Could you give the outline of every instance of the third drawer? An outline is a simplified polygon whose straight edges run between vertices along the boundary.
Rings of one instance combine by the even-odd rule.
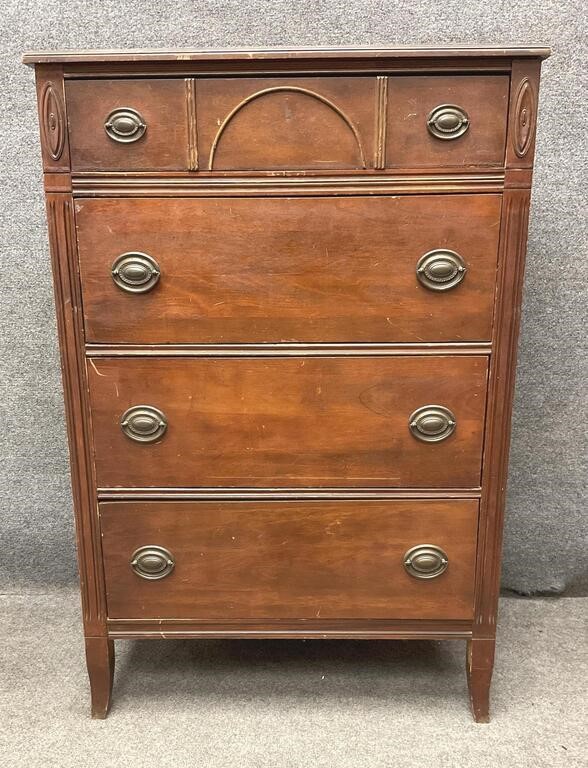
[[[88,368],[97,478],[99,487],[335,487],[339,486],[444,488],[480,486],[480,478],[487,379],[487,357],[432,355],[428,356],[268,358],[172,358],[90,359]]]

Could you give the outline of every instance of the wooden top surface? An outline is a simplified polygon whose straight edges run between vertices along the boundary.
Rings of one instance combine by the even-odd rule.
[[[23,54],[23,62],[28,65],[55,63],[53,64],[80,63],[135,63],[139,62],[154,63],[162,62],[247,61],[257,60],[262,61],[318,59],[337,59],[353,61],[359,59],[458,58],[547,58],[551,52],[550,48],[543,46],[523,46],[516,45],[507,47],[498,46],[484,47],[467,46],[421,47],[398,47],[386,49],[372,48],[297,48],[202,50],[180,49],[174,50],[154,49],[49,51],[30,51]]]

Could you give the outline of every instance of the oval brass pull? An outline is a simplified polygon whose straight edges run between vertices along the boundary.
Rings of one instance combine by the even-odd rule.
[[[470,123],[468,115],[461,107],[455,105],[445,104],[436,107],[431,111],[427,119],[427,126],[429,131],[434,137],[444,140],[450,140],[455,139],[461,136],[468,130]]]
[[[416,272],[417,278],[421,284],[429,290],[438,291],[448,290],[458,285],[465,277],[467,270],[464,260],[458,253],[445,249],[435,249],[423,255],[417,263]]]
[[[111,275],[116,285],[122,290],[132,293],[145,293],[153,289],[160,277],[160,269],[158,263],[150,255],[139,252],[128,252],[122,254],[115,259],[111,269]]]
[[[143,118],[139,112],[131,108],[125,107],[120,107],[111,111],[105,120],[104,127],[108,137],[114,141],[121,143],[131,143],[140,139],[145,133],[147,126]]]
[[[150,443],[154,442],[163,436],[168,426],[166,417],[164,413],[158,409],[147,405],[140,405],[129,408],[122,416],[120,420],[120,425],[123,432],[126,436],[135,441],[145,443]]]
[[[142,546],[133,553],[130,564],[136,575],[148,580],[154,580],[163,579],[171,573],[175,566],[175,559],[169,550],[159,546]]]
[[[410,548],[404,555],[404,566],[407,572],[412,576],[419,579],[429,579],[438,577],[448,568],[448,557],[444,550],[435,545],[421,544]]]
[[[447,407],[436,405],[428,405],[415,410],[411,415],[409,419],[409,428],[414,437],[425,442],[436,442],[441,441],[449,437],[454,431],[456,427],[456,422],[454,414]]]

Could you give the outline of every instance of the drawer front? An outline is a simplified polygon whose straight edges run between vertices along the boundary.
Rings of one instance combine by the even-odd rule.
[[[507,75],[422,75],[388,77],[342,76],[73,80],[65,81],[72,167],[73,171],[164,171],[237,172],[308,171],[316,173],[392,168],[502,166],[504,162],[509,84]]]
[[[312,486],[479,487],[487,371],[486,357],[365,357],[302,358],[92,359],[88,367],[98,487],[203,487],[216,486],[265,487]],[[446,410],[420,410],[432,404]],[[144,405],[157,411],[132,410]]]
[[[475,500],[436,500],[379,502],[269,502],[195,503],[189,502],[101,503],[100,514],[109,618],[241,619],[320,618],[472,619],[478,504]],[[430,578],[416,578],[415,572]],[[415,548],[426,544],[427,551]]]
[[[361,170],[373,165],[373,154],[375,115],[375,77],[318,77],[285,78],[279,77],[197,79],[196,84],[198,142],[201,170],[218,171],[271,170],[304,169],[327,172],[331,170]]]
[[[427,196],[272,199],[84,199],[75,201],[87,340],[97,342],[163,343],[318,342],[417,342],[490,340],[491,333],[501,202],[501,195]],[[113,272],[123,262],[144,270],[144,282],[138,285]],[[154,281],[143,254],[158,271]],[[434,271],[442,266],[449,271],[436,277]]]
[[[114,80],[71,80],[65,82],[68,117],[72,171],[111,171],[186,170],[189,166],[189,116],[185,82],[181,79],[120,79]]]
[[[390,168],[404,167],[411,168],[433,167],[504,166],[509,88],[509,76],[445,76],[429,75],[398,77],[390,80],[388,92],[386,165]]]
[[[361,170],[373,165],[375,82],[374,77],[329,77],[271,78],[202,79],[80,80],[66,83],[72,166],[75,170],[199,170],[204,171],[306,169],[324,172],[335,170]]]

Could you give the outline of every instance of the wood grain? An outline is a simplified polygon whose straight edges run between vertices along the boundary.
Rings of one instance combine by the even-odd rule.
[[[64,92],[63,67],[58,64],[38,66],[35,72],[41,149],[44,172],[54,174],[60,173],[67,174],[70,169],[69,140],[68,135],[67,117]]]
[[[500,195],[428,196],[287,199],[174,199],[76,200],[76,214],[87,339],[94,342],[159,343],[216,342],[416,342],[489,340],[491,336],[501,202]],[[114,284],[109,271],[116,256],[127,251],[141,251],[157,259],[162,277],[153,292],[137,295],[127,294]],[[439,247],[454,250],[464,258],[468,271],[463,282],[452,290],[437,292],[423,287],[416,278],[416,264],[422,255]]]
[[[87,660],[94,717],[105,717],[110,701],[115,637],[418,638],[468,640],[467,676],[474,719],[487,722],[494,655],[511,411],[537,116],[540,62],[548,48],[430,48],[394,49],[30,53],[24,59],[36,66],[42,154],[70,450]],[[421,253],[441,246],[458,251],[468,264],[466,279],[448,294],[429,294],[415,282],[414,265]],[[152,251],[164,269],[152,294],[128,297],[113,286],[109,270],[115,257],[126,250]],[[425,403],[445,405],[456,414],[457,431],[443,443],[419,443],[408,431],[408,416]],[[157,444],[135,444],[121,433],[120,416],[129,406],[146,404],[165,410],[170,426]],[[449,569],[438,579],[417,582],[402,566],[404,552],[415,543],[439,544],[449,553]],[[172,549],[177,567],[164,581],[142,581],[129,567],[132,550],[150,543]],[[453,142],[432,138],[427,129],[427,114],[442,102],[463,107],[470,118],[469,129]],[[104,119],[114,107],[133,107],[147,120],[147,132],[137,143],[116,144],[104,132]]]
[[[487,369],[487,358],[441,356],[424,358],[200,359],[142,359],[90,361],[88,369],[95,441],[94,446],[98,486],[133,486],[330,486],[473,487],[479,484]],[[138,444],[123,435],[118,422],[127,408],[141,404],[151,405],[165,412],[170,426],[158,443]],[[455,413],[457,430],[441,443],[424,443],[411,436],[407,421],[415,409],[430,403],[444,405]]]
[[[492,347],[491,342],[398,343],[334,343],[328,344],[318,343],[280,343],[243,344],[193,344],[189,343],[173,344],[119,344],[89,343],[85,346],[87,357],[116,357],[120,358],[135,357],[305,357],[389,356],[425,356],[445,354],[475,356],[491,354]]]
[[[506,161],[508,168],[517,169],[531,169],[533,165],[535,146],[540,76],[540,62],[535,60],[513,62],[509,115],[508,134]]]
[[[495,648],[494,639],[471,638],[467,643],[466,664],[466,673],[472,714],[475,721],[481,723],[488,723],[490,719],[490,688],[494,664]]]
[[[494,638],[496,631],[496,617],[499,593],[504,511],[507,480],[513,398],[527,236],[530,196],[529,190],[509,190],[505,195],[505,207],[501,233],[500,266],[497,299],[498,322],[494,334],[495,352],[491,360],[487,425],[485,440],[485,462],[483,472],[483,511],[480,528],[478,583],[476,610],[476,636],[483,638]]]
[[[412,61],[425,58],[436,60],[450,58],[461,59],[461,67],[467,66],[471,59],[495,58],[504,59],[515,57],[547,58],[551,53],[551,48],[544,46],[465,46],[461,45],[435,46],[411,46],[407,45],[384,49],[375,47],[321,48],[274,48],[211,50],[186,49],[182,50],[146,49],[122,50],[28,51],[23,56],[23,62],[29,65],[40,63],[101,63],[112,64],[123,62],[143,64],[157,62],[213,61],[221,64],[232,61],[236,62],[242,67],[252,61],[260,60],[266,68],[269,62],[284,60],[291,69],[300,61],[311,59],[314,65],[325,63],[331,67],[340,62],[347,68],[352,67],[355,60],[368,60],[374,63],[385,62],[389,59],[408,59]]]
[[[72,490],[76,523],[77,545],[84,627],[87,635],[102,636],[106,635],[104,585],[95,488],[96,484],[91,449],[89,408],[83,351],[84,341],[80,307],[81,301],[80,287],[77,278],[73,213],[73,202],[69,194],[50,193],[46,195],[47,216],[59,339],[69,447]]]
[[[391,619],[232,619],[211,620],[193,619],[123,619],[108,619],[109,636],[116,639],[206,639],[215,638],[230,639],[234,638],[277,639],[383,639],[406,640],[413,639],[430,640],[471,639],[471,620],[438,619],[430,621],[421,619],[405,620]]]
[[[96,719],[105,719],[110,708],[115,662],[115,656],[114,643],[112,639],[104,636],[94,637],[86,636],[85,641],[86,659],[91,691],[91,716]]]
[[[428,169],[425,174],[421,169],[396,168],[394,175],[359,171],[325,175],[309,170],[279,174],[269,171],[246,175],[223,171],[194,173],[182,172],[154,174],[128,171],[104,174],[96,173],[78,173],[72,179],[73,194],[78,198],[103,197],[157,197],[285,197],[289,198],[325,196],[338,197],[365,195],[384,196],[411,194],[424,195],[441,194],[502,193],[505,185],[505,170],[469,167],[466,169]]]
[[[505,76],[486,75],[482,76],[421,76],[415,75],[395,79],[389,82],[387,136],[387,167],[439,167],[504,166],[509,86],[509,78]],[[465,134],[455,139],[441,140],[431,135],[427,128],[427,117],[434,108],[444,104],[455,105],[465,110],[470,120],[470,126]]]
[[[70,128],[71,162],[73,171],[94,170],[107,171],[121,168],[145,171],[154,170],[185,170],[188,166],[188,124],[186,116],[186,86],[184,80],[179,78],[167,80],[124,80],[68,81],[65,87]],[[130,143],[119,143],[109,138],[103,126],[111,111],[122,107],[129,107],[139,112],[147,125],[146,133],[137,141]]]
[[[208,170],[255,170],[318,169],[327,172],[333,169],[361,169],[372,163],[375,118],[374,109],[376,82],[374,77],[313,77],[301,78],[276,77],[268,78],[198,78],[198,137],[200,153],[208,158]]]
[[[109,503],[100,504],[109,618],[116,618],[325,618],[469,619],[472,615],[477,512],[477,501],[295,503],[171,503],[167,504]],[[436,579],[416,579],[405,572],[403,556],[410,547],[420,543],[433,543],[447,551],[450,567]],[[149,543],[167,548],[175,557],[175,568],[169,576],[156,582],[139,578],[128,565],[134,550]]]

